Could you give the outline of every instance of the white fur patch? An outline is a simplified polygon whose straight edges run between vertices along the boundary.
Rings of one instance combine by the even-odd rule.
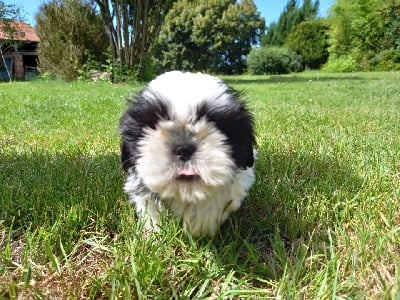
[[[144,91],[144,96],[149,99],[154,99],[154,95],[162,95],[163,100],[169,103],[170,114],[174,116],[177,121],[187,122],[189,117],[193,115],[195,106],[205,101],[211,102],[215,105],[220,106],[229,105],[229,96],[226,92],[228,87],[223,82],[217,78],[206,74],[198,73],[183,73],[179,71],[171,71],[161,75],[149,83],[148,89]]]
[[[124,189],[130,196],[130,200],[135,203],[138,214],[144,218],[146,222],[145,224],[147,229],[157,229],[156,226],[159,220],[159,215],[163,203],[174,215],[181,216],[185,227],[188,229],[193,236],[199,236],[203,235],[214,236],[221,223],[223,223],[231,213],[237,210],[246,196],[255,179],[253,167],[242,170],[235,174],[232,180],[219,188],[212,189],[208,192],[208,196],[205,201],[191,202],[184,201],[177,197],[163,199],[162,202],[154,201],[151,194],[137,195],[135,192],[135,186],[138,179],[133,176],[128,176]]]
[[[213,194],[215,189],[219,189],[231,181],[235,175],[236,171],[235,165],[230,155],[230,147],[225,143],[226,137],[216,129],[214,125],[203,120],[194,125],[182,124],[169,121],[159,123],[155,130],[151,129],[147,129],[144,137],[139,143],[139,156],[136,167],[137,173],[147,187],[159,194],[162,199],[178,199],[183,202],[195,202],[202,201],[208,198],[210,194]],[[197,149],[190,161],[183,162],[174,155],[171,150],[174,146],[179,145],[184,143],[191,143],[196,145]],[[191,182],[184,182],[177,180],[180,170],[185,167],[185,163],[191,169],[199,175],[199,179]]]

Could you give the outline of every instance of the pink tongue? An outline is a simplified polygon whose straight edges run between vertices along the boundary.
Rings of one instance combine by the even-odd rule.
[[[196,176],[197,174],[191,169],[183,169],[179,172],[179,176]]]

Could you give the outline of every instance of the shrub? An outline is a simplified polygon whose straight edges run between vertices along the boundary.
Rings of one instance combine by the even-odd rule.
[[[377,54],[369,61],[370,67],[371,70],[380,71],[385,71],[400,70],[400,50],[397,50],[391,49],[389,50],[385,50]]]
[[[293,51],[294,51],[302,57],[305,66],[312,69],[319,69],[328,59],[328,38],[327,33],[329,26],[323,20],[315,20],[299,23],[289,35],[286,40],[286,46]]]
[[[359,70],[359,66],[356,59],[351,55],[345,55],[347,56],[342,56],[335,58],[330,58],[326,64],[322,67],[322,70],[328,72],[351,72]]]
[[[248,70],[250,74],[258,75],[265,74],[286,74],[292,72],[299,72],[305,70],[302,62],[301,57],[294,52],[286,48],[268,47],[261,47],[252,49],[247,59]]]
[[[66,80],[74,80],[78,75],[82,65],[92,58],[96,61],[104,61],[105,58],[104,53],[108,44],[103,25],[93,5],[87,0],[51,0],[43,3],[40,7],[36,15],[37,31],[40,41],[38,48],[39,63],[40,71],[50,73]]]

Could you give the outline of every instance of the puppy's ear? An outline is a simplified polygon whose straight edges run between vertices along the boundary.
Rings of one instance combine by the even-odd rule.
[[[130,169],[135,169],[135,163],[137,155],[137,145],[138,141],[142,138],[143,134],[143,130],[147,125],[148,119],[144,118],[142,113],[139,108],[141,107],[140,102],[129,101],[129,107],[123,115],[120,120],[121,144],[121,159],[122,167],[126,172]]]
[[[214,117],[217,128],[227,136],[228,142],[232,148],[232,155],[236,164],[241,169],[254,166],[254,156],[253,149],[255,145],[255,138],[253,128],[253,118],[242,102],[236,102],[238,106],[236,111],[226,110],[222,110]],[[224,118],[218,118],[220,113]]]
[[[134,101],[129,101],[129,107],[120,120],[120,131],[122,136],[121,151],[121,161],[123,167],[126,171],[131,168],[135,168],[136,161],[138,156],[138,142],[144,137],[144,129],[147,128],[155,129],[160,119],[166,120],[170,119],[167,105],[147,88],[145,90],[135,97]],[[148,100],[145,95],[150,96]]]
[[[132,155],[126,143],[127,142],[122,141],[121,144],[121,160],[122,166],[125,171],[127,171],[134,166],[134,165],[131,159],[133,157],[131,157]]]
[[[131,168],[135,168],[136,152],[136,148],[138,140],[141,136],[142,128],[138,127],[138,125],[132,117],[127,111],[122,117],[120,121],[120,131],[122,136],[121,141],[121,161],[123,169],[127,171]]]
[[[240,99],[236,98],[236,95],[243,95],[243,93],[231,94],[231,101],[230,105],[216,106],[206,102],[200,104],[197,109],[197,115],[199,119],[205,117],[208,121],[213,122],[218,129],[227,137],[227,143],[232,147],[232,156],[237,166],[242,169],[253,166],[254,160],[253,148],[255,145],[255,138],[253,128],[253,118],[251,114],[247,109],[244,103]]]

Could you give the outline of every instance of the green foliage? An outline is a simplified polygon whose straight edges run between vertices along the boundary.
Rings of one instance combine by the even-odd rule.
[[[136,70],[131,69],[130,70],[126,64],[122,64],[122,65],[117,62],[111,61],[113,60],[108,60],[108,68],[110,71],[112,75],[111,76],[111,80],[113,83],[132,82],[136,81],[138,78],[138,74]]]
[[[300,55],[306,67],[313,69],[317,69],[328,60],[328,55],[328,39],[327,32],[329,27],[324,20],[313,20],[300,23],[294,27],[294,28],[287,38],[285,45],[290,49]]]
[[[379,18],[384,21],[382,27],[385,28],[384,32],[383,41],[382,42],[384,46],[383,48],[388,49],[400,50],[400,0],[385,0],[381,5],[379,12]]]
[[[331,11],[330,22],[331,26],[329,44],[330,60],[336,60],[342,56],[347,56],[351,52],[358,65],[359,69],[366,70],[383,69],[387,70],[396,69],[396,57],[387,54],[400,49],[400,0],[390,0],[386,1],[374,0],[357,1],[347,0],[342,0],[336,2]]]
[[[138,79],[138,74],[136,70],[128,69],[127,65],[116,62],[110,57],[112,56],[108,54],[109,56],[104,63],[99,62],[95,60],[92,56],[88,56],[88,58],[86,61],[78,71],[78,79],[85,81],[106,81],[114,83],[131,82],[136,82]]]
[[[21,19],[21,12],[19,8],[14,4],[7,4],[2,0],[0,0],[0,20],[5,21],[3,20],[8,20]]]
[[[165,0],[161,1],[153,0],[130,0],[126,1],[114,0],[92,0],[98,7],[108,38],[113,65],[122,73],[135,74],[141,80],[147,80],[151,75],[152,71],[151,60],[148,58],[153,54],[153,50],[162,25],[164,24],[164,19],[172,5],[176,0]]]
[[[10,47],[14,44],[13,37],[17,30],[14,25],[13,27],[11,21],[17,19],[21,19],[21,14],[20,10],[16,5],[12,4],[5,4],[4,1],[0,0],[0,29],[3,34],[3,38],[0,41],[0,72],[5,71],[8,75],[10,81],[12,80],[11,75],[9,71],[5,66],[5,60],[3,54],[4,50]],[[0,75],[0,82],[2,78]]]
[[[400,50],[397,50],[392,49],[388,50],[385,50],[377,54],[372,58],[369,61],[369,65],[372,70],[386,71],[390,70],[394,70],[399,71],[400,69]]]
[[[264,30],[264,22],[252,0],[245,0],[238,2],[230,0],[208,0],[200,2],[196,2],[189,0],[180,0],[175,3],[167,15],[158,42],[156,54],[154,55],[158,72],[176,69],[230,74],[243,72],[245,68],[245,57],[249,52],[252,45],[257,43]]]
[[[91,79],[91,72],[94,70],[102,70],[103,68],[102,64],[94,59],[93,56],[90,55],[90,53],[87,53],[87,57],[86,62],[82,64],[81,68],[77,71],[79,80],[90,81]]]
[[[322,70],[328,72],[353,72],[358,70],[359,69],[359,65],[353,55],[349,54],[351,55],[344,55],[333,59],[329,59],[327,63],[322,67]]]
[[[271,47],[267,47],[263,47],[257,48],[252,49],[247,59],[248,69],[249,73],[254,75],[269,74],[286,74],[292,72],[299,72],[304,70],[302,62],[301,57],[294,52],[286,48]]]
[[[4,66],[4,61],[3,52],[8,46],[12,46],[15,42],[13,39],[14,35],[18,32],[18,29],[13,25],[12,20],[22,20],[20,9],[16,5],[12,4],[6,4],[0,0],[0,29],[3,34],[3,38],[0,41],[0,68]]]
[[[319,0],[316,0],[314,4],[311,0],[305,0],[300,8],[297,0],[289,0],[284,10],[281,14],[276,24],[275,21],[269,25],[267,29],[267,33],[263,39],[262,37],[262,45],[267,46],[283,46],[285,43],[288,36],[296,25],[305,21],[316,19],[319,6]]]
[[[93,59],[97,62],[101,62],[105,59],[104,54],[106,50],[107,41],[101,20],[96,13],[92,5],[87,0],[52,0],[41,5],[36,16],[37,26],[37,33],[41,40],[38,47],[39,65],[41,72],[47,72],[55,74],[56,76],[67,80],[71,80],[76,78],[83,64],[89,59]]]

